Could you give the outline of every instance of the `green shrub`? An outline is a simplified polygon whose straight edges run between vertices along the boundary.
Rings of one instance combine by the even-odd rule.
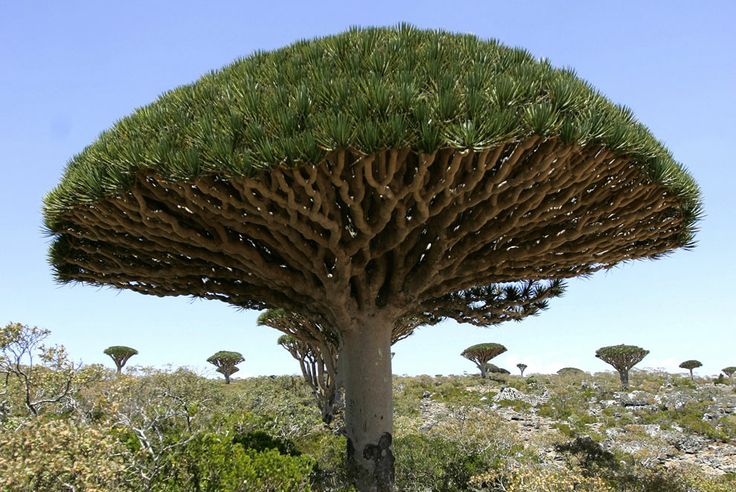
[[[238,433],[233,437],[232,442],[236,444],[240,444],[245,450],[251,450],[261,452],[270,449],[275,449],[281,454],[293,456],[302,455],[291,440],[276,438],[263,431],[254,431],[245,433]]]
[[[470,448],[459,443],[436,436],[429,436],[418,434],[396,437],[394,444],[396,463],[396,484],[399,491],[421,491],[430,490],[438,492],[446,492],[466,490],[471,477],[500,465],[500,457],[491,452]]]
[[[118,441],[103,428],[83,424],[67,418],[54,418],[36,417],[17,426],[0,428],[0,490],[18,492],[77,490],[82,491],[137,490],[131,483],[132,478],[127,473],[132,457]]]
[[[245,449],[227,436],[212,434],[204,434],[193,439],[182,450],[173,452],[167,456],[168,466],[151,489],[158,492],[188,492],[194,490],[202,492],[262,492],[303,491],[310,490],[311,475],[315,462],[311,457],[281,454],[277,449],[267,449],[260,451]]]

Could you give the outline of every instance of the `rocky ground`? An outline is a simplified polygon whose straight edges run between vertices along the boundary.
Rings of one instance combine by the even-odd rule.
[[[644,464],[661,464],[668,466],[688,464],[697,466],[705,473],[713,475],[736,473],[736,443],[733,438],[736,427],[736,387],[728,384],[717,384],[704,380],[693,384],[669,377],[646,379],[643,390],[615,391],[616,383],[608,376],[590,376],[561,381],[554,376],[533,376],[525,380],[515,377],[500,378],[494,381],[483,381],[478,378],[464,389],[474,406],[499,417],[509,425],[517,439],[526,446],[534,446],[544,461],[553,462],[561,460],[554,445],[564,438],[590,436],[605,449],[633,455]],[[451,400],[433,392],[431,387],[422,392],[419,404],[423,431],[429,431],[437,424],[453,417],[456,405]]]

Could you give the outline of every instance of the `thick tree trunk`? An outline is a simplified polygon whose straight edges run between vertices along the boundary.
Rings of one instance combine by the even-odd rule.
[[[626,370],[619,371],[619,373],[622,386],[623,390],[628,390],[629,388],[629,373],[627,370]]]
[[[223,374],[225,379],[225,384],[230,384],[230,376],[227,374]]]
[[[348,440],[347,445],[348,468],[354,483],[360,492],[385,492],[393,490],[394,476],[394,459],[392,451],[392,411],[391,334],[393,323],[380,316],[367,316],[361,324],[342,334],[341,358],[342,380],[344,384],[346,405],[345,412],[345,421]]]
[[[694,381],[693,369],[689,369],[691,381]]]
[[[488,369],[486,363],[483,363],[478,365],[479,369],[480,369],[481,375],[482,378],[486,378]]]

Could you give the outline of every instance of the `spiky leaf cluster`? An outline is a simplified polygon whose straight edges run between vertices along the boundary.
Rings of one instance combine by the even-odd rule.
[[[649,351],[637,346],[621,344],[619,345],[603,347],[597,350],[595,356],[614,367],[617,371],[628,371],[645,357]]]
[[[690,370],[702,367],[702,363],[700,361],[696,360],[688,360],[683,362],[678,366],[681,368]]]
[[[526,370],[528,366],[526,364],[520,363],[515,366],[522,371]]]
[[[401,25],[395,28],[354,28],[342,34],[296,43],[273,52],[257,52],[195,82],[165,93],[158,100],[123,119],[70,161],[61,184],[45,198],[45,213],[47,228],[57,232],[63,225],[63,214],[77,206],[94,203],[129,189],[138,173],[145,169],[169,181],[188,181],[212,173],[224,178],[244,176],[282,164],[289,166],[320,162],[328,152],[343,147],[366,153],[388,148],[410,148],[423,153],[445,148],[482,150],[492,148],[503,142],[521,141],[533,134],[583,146],[597,146],[633,160],[651,179],[679,199],[683,224],[680,245],[690,245],[700,209],[699,188],[661,143],[624,107],[612,103],[570,69],[554,69],[549,61],[536,59],[527,51],[468,35]]]
[[[566,287],[562,280],[557,279],[547,282],[529,281],[481,286],[458,291],[425,302],[422,307],[427,318],[452,319],[460,323],[467,323],[479,326],[489,326],[502,323],[506,321],[520,321],[527,317],[536,315],[547,308],[549,299],[562,296]]]

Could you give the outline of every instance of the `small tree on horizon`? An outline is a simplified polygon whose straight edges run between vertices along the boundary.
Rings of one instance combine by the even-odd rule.
[[[131,357],[139,353],[136,349],[125,346],[111,346],[104,350],[104,353],[112,359],[116,367],[117,374],[121,374],[123,368]]]
[[[732,374],[736,374],[736,366],[729,366],[727,367],[722,369],[722,372],[728,377],[730,378],[734,375]]]
[[[623,390],[629,389],[629,371],[650,352],[637,346],[627,345],[619,345],[603,347],[597,350],[595,356],[614,367],[619,374]]]
[[[488,364],[490,360],[507,351],[506,347],[497,343],[481,343],[469,347],[464,350],[461,355],[475,364],[480,371],[482,378],[486,378],[489,368]]]
[[[697,368],[702,367],[702,363],[700,361],[696,360],[688,360],[683,362],[678,366],[681,368],[689,370],[691,380],[694,381],[693,369]]]
[[[207,359],[208,362],[216,366],[216,371],[220,373],[224,376],[226,384],[230,384],[230,379],[231,375],[239,371],[237,364],[241,363],[245,360],[240,352],[226,351],[218,351]]]
[[[520,363],[515,366],[520,370],[521,375],[522,379],[524,376],[524,372],[527,368],[528,367],[527,365],[523,363]]]

